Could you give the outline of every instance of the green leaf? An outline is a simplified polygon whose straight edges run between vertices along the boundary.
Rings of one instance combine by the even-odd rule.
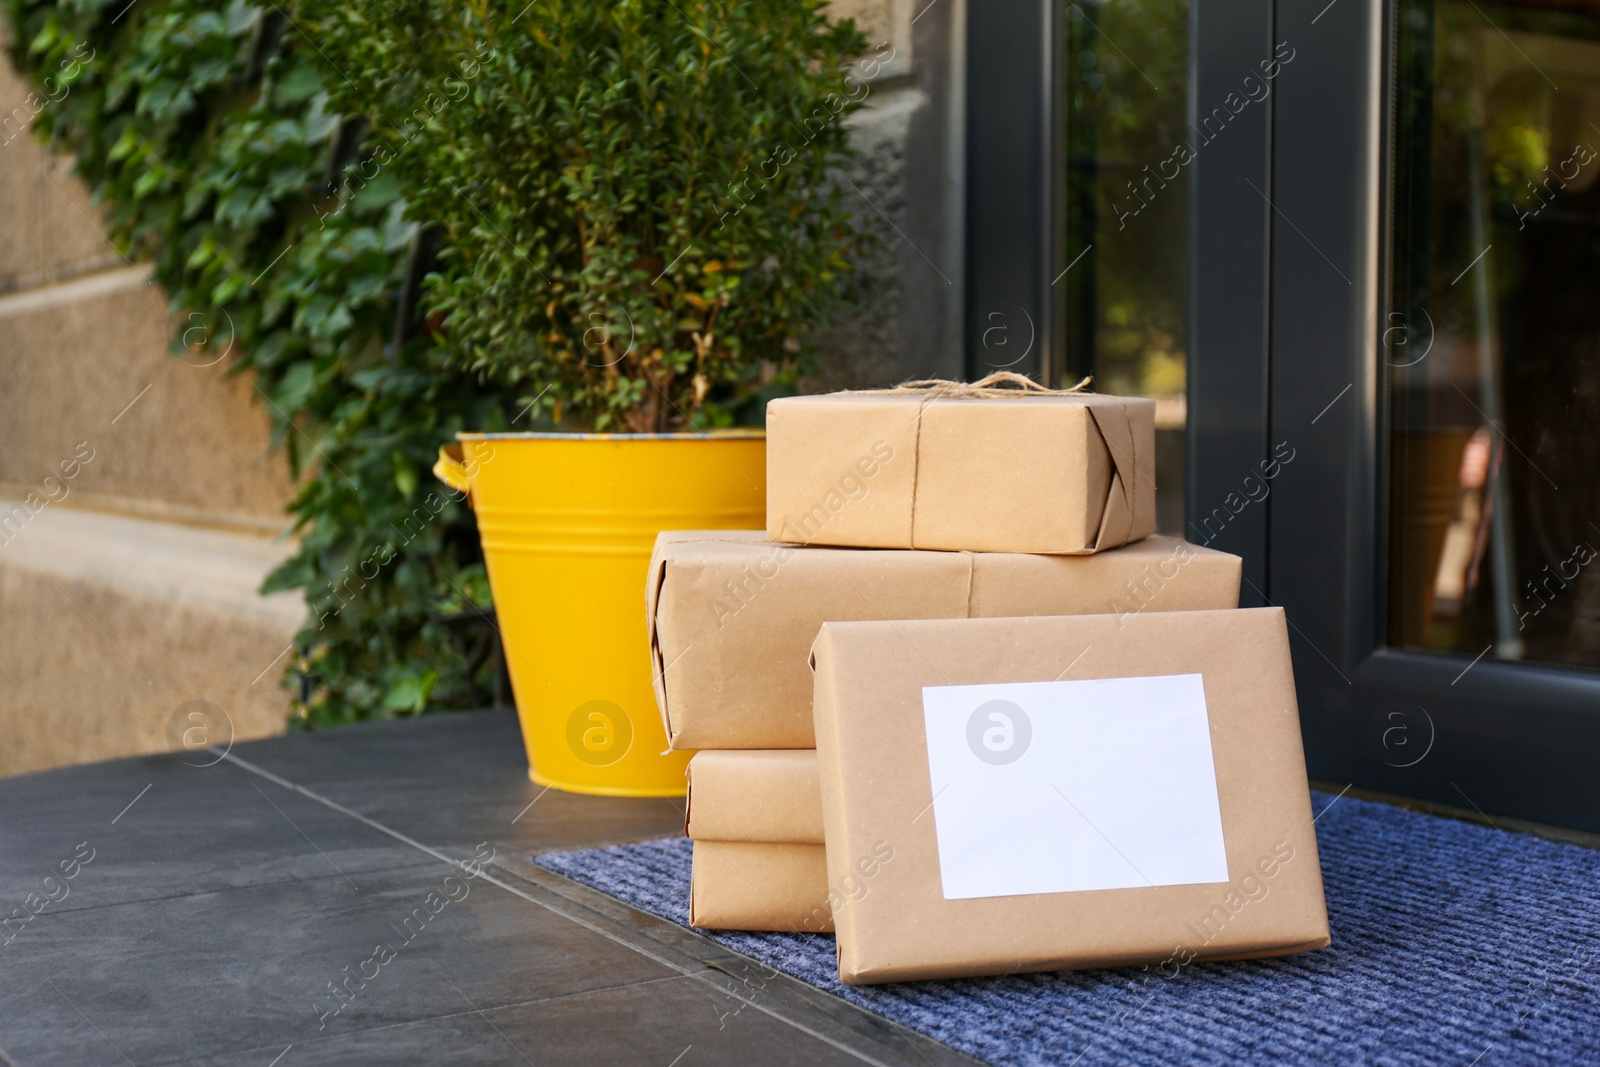
[[[404,677],[393,683],[383,697],[382,706],[388,710],[412,714],[420,713],[426,705],[428,697],[438,680],[437,672],[430,670],[418,675]]]
[[[393,455],[395,484],[402,498],[409,499],[414,497],[418,483],[418,478],[416,468],[408,462],[400,452],[396,451]]]

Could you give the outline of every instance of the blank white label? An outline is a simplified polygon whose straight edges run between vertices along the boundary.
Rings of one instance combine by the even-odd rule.
[[[1228,872],[1204,692],[1200,674],[1149,677],[928,687],[922,690],[943,896],[954,899],[1225,882]]]

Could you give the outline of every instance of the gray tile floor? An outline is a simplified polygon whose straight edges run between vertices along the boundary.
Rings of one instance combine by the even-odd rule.
[[[507,713],[482,712],[336,730],[239,745],[213,766],[205,754],[146,757],[0,780],[0,915],[10,915],[0,930],[0,1065],[213,1064],[295,1067],[306,1064],[550,1064],[863,1063],[936,1065],[972,1062],[939,1044],[739,957],[695,933],[651,917],[532,865],[531,853],[680,834],[683,810],[671,800],[589,799],[529,783],[515,719]]]

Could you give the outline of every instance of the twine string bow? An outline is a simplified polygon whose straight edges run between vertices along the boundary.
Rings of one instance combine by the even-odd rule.
[[[1092,377],[1086,377],[1067,389],[1051,389],[1024,375],[1009,371],[996,371],[977,381],[969,383],[940,379],[930,379],[907,381],[892,388],[861,391],[882,395],[919,395],[922,399],[916,410],[907,545],[916,548],[916,508],[920,471],[922,415],[930,402],[941,399],[973,398],[978,399],[1001,399],[1034,396],[1086,395],[1092,384]]]
[[[996,371],[975,382],[963,382],[941,379],[928,379],[907,381],[891,388],[868,391],[881,394],[923,394],[929,399],[958,398],[999,399],[1024,396],[1059,396],[1086,393],[1092,385],[1092,377],[1085,377],[1073,386],[1063,389],[1049,388],[1024,375],[1009,371]]]

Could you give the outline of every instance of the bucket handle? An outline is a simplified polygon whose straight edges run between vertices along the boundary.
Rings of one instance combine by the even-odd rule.
[[[451,488],[470,498],[471,483],[465,465],[461,443],[448,443],[440,446],[437,460],[432,469],[435,476],[442,482]]]

